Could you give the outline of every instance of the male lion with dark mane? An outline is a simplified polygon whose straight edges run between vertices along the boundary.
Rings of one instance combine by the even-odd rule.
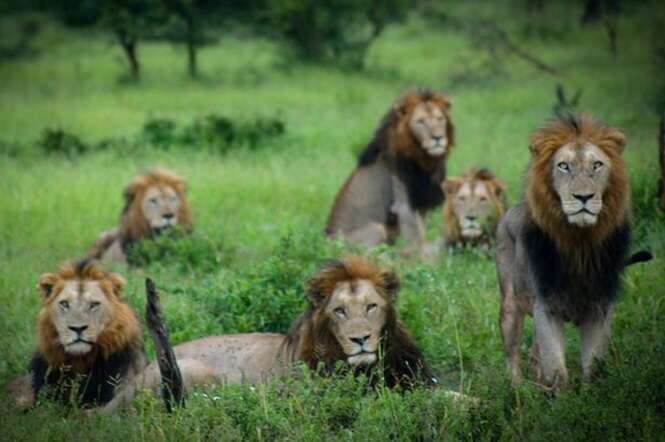
[[[494,238],[499,219],[504,215],[508,205],[505,184],[486,168],[472,168],[460,177],[456,177],[445,180],[442,185],[445,196],[445,202],[443,208],[443,246],[490,244]]]
[[[534,317],[535,339],[531,351],[534,372],[539,381],[556,392],[566,385],[568,377],[564,352],[564,322],[571,321],[579,328],[581,336],[581,362],[584,378],[591,376],[594,361],[603,358],[606,352],[614,306],[620,287],[620,276],[626,266],[634,262],[651,259],[649,253],[640,253],[628,258],[631,236],[630,193],[628,177],[622,154],[626,139],[620,131],[606,126],[586,116],[571,117],[554,120],[532,136],[530,145],[531,161],[528,168],[524,201],[509,210],[498,226],[496,261],[501,291],[500,325],[509,372],[514,384],[521,382],[520,351],[524,317],[527,312]]]
[[[90,259],[108,260],[125,263],[129,246],[145,238],[149,238],[175,226],[179,226],[186,232],[192,232],[192,220],[191,211],[186,198],[186,182],[180,177],[165,169],[155,168],[140,176],[135,177],[125,189],[123,193],[125,204],[120,216],[120,227],[102,232],[87,254]]]
[[[361,154],[356,168],[340,190],[335,200],[327,223],[326,232],[328,236],[341,235],[353,243],[374,247],[382,243],[392,244],[399,233],[403,234],[409,245],[417,253],[422,253],[425,237],[425,213],[442,203],[444,198],[440,185],[445,177],[445,162],[454,144],[454,127],[449,113],[451,106],[450,101],[441,94],[426,90],[407,93],[384,117],[372,140]]]
[[[325,373],[333,373],[338,362],[342,362],[352,370],[371,374],[377,366],[383,369],[382,377],[388,387],[401,386],[407,389],[418,384],[433,385],[436,381],[421,352],[402,323],[398,320],[394,305],[399,288],[399,280],[393,272],[380,270],[362,258],[349,257],[326,264],[307,283],[306,293],[309,303],[307,310],[296,319],[287,335],[271,333],[248,333],[206,337],[178,345],[173,348],[186,388],[202,383],[239,382],[258,383],[274,377],[287,375],[294,364],[300,361],[312,369],[322,368]],[[158,363],[152,362],[134,384],[119,393],[105,408],[110,411],[132,400],[137,389],[148,388],[155,390],[161,381]],[[383,359],[379,365],[380,354]]]
[[[72,401],[84,406],[99,406],[107,403],[113,398],[116,388],[121,388],[131,379],[143,370],[146,364],[141,329],[135,314],[122,298],[122,291],[125,281],[120,275],[106,272],[90,261],[86,260],[73,264],[68,264],[57,273],[46,273],[40,276],[38,287],[42,297],[42,307],[37,320],[37,348],[30,365],[31,376],[18,377],[8,385],[18,404],[23,407],[32,405],[41,391],[45,390],[48,396],[65,403]]]

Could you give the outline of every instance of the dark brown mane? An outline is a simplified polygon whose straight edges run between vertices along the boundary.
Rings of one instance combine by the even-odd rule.
[[[450,102],[445,96],[426,88],[405,93],[396,104],[391,107],[382,119],[372,139],[359,156],[358,166],[361,167],[373,164],[382,153],[392,152],[394,154],[398,154],[417,163],[420,168],[429,173],[441,167],[455,143],[455,128],[449,114]],[[432,158],[421,149],[416,146],[416,141],[410,130],[404,127],[405,122],[407,124],[413,110],[419,103],[431,101],[436,103],[446,116],[447,125],[446,130],[448,141],[448,148],[445,155],[438,158]]]
[[[383,354],[383,374],[386,384],[391,387],[396,385],[411,386],[419,382],[430,384],[435,382],[434,376],[424,360],[422,353],[397,317],[394,307],[394,300],[399,288],[399,280],[392,272],[381,271],[368,261],[358,257],[348,257],[341,260],[332,261],[323,266],[307,283],[307,295],[310,302],[307,310],[295,320],[287,337],[285,343],[287,353],[293,361],[299,360],[304,362],[312,369],[316,369],[321,363],[326,373],[332,373],[337,362],[345,359],[344,353],[330,329],[330,324],[324,310],[331,294],[339,283],[364,279],[371,281],[379,293],[387,302],[387,317],[383,332],[382,348]]]

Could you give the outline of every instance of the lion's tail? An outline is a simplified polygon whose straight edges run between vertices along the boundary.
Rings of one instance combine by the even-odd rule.
[[[170,342],[168,330],[163,320],[160,302],[154,283],[150,278],[146,278],[145,285],[147,301],[146,310],[146,321],[156,347],[157,361],[161,375],[162,385],[162,395],[167,409],[170,413],[174,403],[179,406],[183,406],[185,402],[186,392],[181,373],[178,365]]]
[[[646,262],[651,260],[654,256],[650,252],[646,250],[642,250],[642,251],[637,252],[632,255],[628,258],[626,262],[625,267],[642,262]]]

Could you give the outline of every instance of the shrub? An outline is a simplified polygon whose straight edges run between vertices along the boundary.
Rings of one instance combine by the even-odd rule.
[[[84,143],[77,135],[65,131],[61,129],[46,128],[42,133],[41,138],[38,140],[37,145],[41,150],[48,154],[59,154],[64,155],[70,158],[79,155],[86,153],[92,150],[94,146]]]

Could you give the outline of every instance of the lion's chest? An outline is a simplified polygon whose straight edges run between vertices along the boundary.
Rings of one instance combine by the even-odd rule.
[[[562,253],[551,238],[536,226],[529,227],[522,233],[527,255],[528,265],[532,275],[536,295],[546,301],[553,313],[567,320],[577,323],[584,321],[587,317],[603,314],[616,299],[620,288],[620,277],[628,253],[630,242],[630,226],[626,224],[617,229],[601,244],[586,256],[572,256]]]

